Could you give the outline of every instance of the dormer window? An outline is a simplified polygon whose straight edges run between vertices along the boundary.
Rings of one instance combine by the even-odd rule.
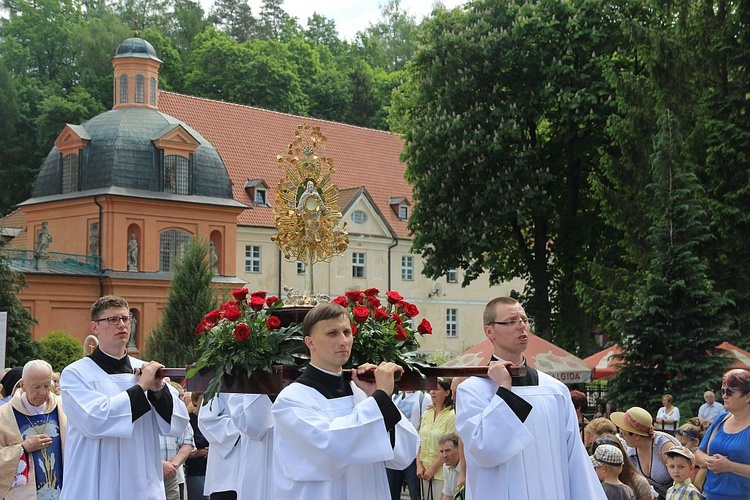
[[[257,205],[267,205],[266,195],[267,193],[266,189],[256,188],[255,192],[255,196],[254,203]]]
[[[397,216],[399,220],[408,220],[410,202],[404,197],[390,197],[389,204],[394,212]]]
[[[269,206],[268,197],[268,186],[263,179],[248,179],[245,184],[244,188],[250,201],[252,202],[254,206]]]
[[[189,159],[176,155],[169,155],[163,157],[163,175],[162,179],[164,192],[179,194],[190,194],[189,175]]]

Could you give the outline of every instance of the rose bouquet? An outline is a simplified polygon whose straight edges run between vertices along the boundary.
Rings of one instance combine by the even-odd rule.
[[[367,362],[378,363],[391,360],[407,369],[421,374],[419,369],[430,366],[423,355],[418,352],[419,345],[418,336],[432,334],[432,327],[427,319],[422,319],[418,325],[414,325],[414,319],[419,313],[417,306],[404,300],[397,291],[387,291],[384,303],[378,296],[379,290],[374,287],[361,291],[349,291],[331,301],[342,306],[350,312],[352,319],[353,342],[351,354],[347,367],[355,367]]]
[[[188,379],[202,369],[209,367],[216,370],[205,391],[205,399],[210,400],[219,390],[224,377],[244,372],[249,377],[257,370],[272,372],[272,365],[297,365],[296,359],[303,356],[304,348],[301,337],[301,325],[296,324],[282,327],[280,318],[274,313],[284,304],[278,296],[268,296],[264,290],[250,293],[246,288],[232,290],[233,301],[224,302],[220,307],[206,314],[201,322],[195,327],[195,334],[201,336],[200,345],[201,355],[196,364],[187,374]]]

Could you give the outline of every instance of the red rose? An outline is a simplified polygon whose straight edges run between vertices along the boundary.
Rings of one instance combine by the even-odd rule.
[[[226,303],[223,309],[223,317],[231,321],[238,320],[241,316],[241,312],[239,307],[234,303]]]
[[[389,319],[390,317],[388,313],[388,312],[381,308],[375,308],[377,309],[373,309],[373,315],[376,320],[381,321],[385,321]]]
[[[251,309],[255,310],[253,311],[258,311],[262,310],[265,305],[266,302],[264,297],[256,296],[251,296],[250,302],[249,304]]]
[[[280,301],[280,298],[277,296],[273,295],[266,298],[266,304],[269,308],[273,306],[275,303]]]
[[[410,318],[417,316],[419,314],[419,310],[417,306],[411,303],[405,302],[403,302],[403,310],[405,315]]]
[[[406,340],[407,338],[407,334],[403,326],[399,324],[396,324],[395,327],[396,334],[395,337],[399,340]]]
[[[356,336],[357,332],[357,328],[356,324],[352,322],[351,325],[352,335],[353,337]]]
[[[342,307],[347,308],[349,304],[348,299],[344,296],[340,296],[335,299],[331,301],[331,303],[340,305]]]
[[[228,301],[223,303],[219,306],[219,310],[223,311],[225,309],[228,307],[234,306],[239,308],[241,304],[237,301]]]
[[[381,300],[376,297],[367,297],[367,303],[370,308],[373,309],[379,308],[381,305]]]
[[[241,342],[247,340],[250,335],[250,331],[248,325],[244,323],[239,323],[234,330],[234,336],[237,340]]]
[[[351,302],[356,303],[362,304],[363,302],[364,296],[362,292],[360,291],[348,291],[344,293],[346,296]]]
[[[267,318],[266,322],[266,326],[267,330],[271,331],[280,328],[281,324],[281,320],[276,316],[271,315]]]
[[[355,322],[361,323],[365,322],[368,318],[370,314],[370,309],[364,306],[357,306],[353,308],[352,312]]]
[[[379,294],[379,290],[376,288],[368,288],[363,292],[365,296],[369,297],[373,297],[378,295]]]
[[[196,337],[197,336],[206,331],[210,329],[213,325],[213,324],[205,320],[202,320],[195,329],[194,333]]]
[[[391,316],[391,320],[397,323],[397,324],[401,324],[403,323],[403,319],[396,313],[393,313]]]
[[[267,293],[268,292],[264,291],[260,290],[260,291],[253,292],[251,295],[251,297],[258,297],[265,300]]]
[[[247,296],[249,292],[246,288],[239,288],[241,289],[236,289],[231,292],[232,296],[238,301],[245,301]]]
[[[403,296],[397,292],[395,291],[390,291],[386,292],[387,301],[391,304],[397,304],[402,301],[403,301]]]
[[[220,309],[216,309],[211,311],[204,316],[204,320],[209,323],[211,324],[211,326],[215,325],[222,318]]]
[[[432,327],[429,321],[425,318],[423,318],[417,328],[418,332],[423,335],[431,335],[432,333]]]

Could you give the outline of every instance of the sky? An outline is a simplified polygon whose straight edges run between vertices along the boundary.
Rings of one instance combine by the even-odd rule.
[[[380,17],[380,11],[379,4],[385,0],[285,0],[281,8],[291,16],[297,18],[299,23],[304,27],[308,18],[315,12],[335,21],[339,37],[351,41],[358,32],[363,30],[370,24],[376,23]],[[402,9],[415,16],[417,22],[430,13],[435,0],[401,0]],[[262,0],[248,0],[253,16],[259,16]],[[440,0],[445,7],[450,8],[457,6],[466,2],[468,0]],[[213,0],[199,0],[202,6],[207,13],[213,4]]]

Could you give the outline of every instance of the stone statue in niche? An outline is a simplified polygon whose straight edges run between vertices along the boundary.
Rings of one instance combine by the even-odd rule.
[[[138,243],[136,239],[135,234],[131,234],[129,239],[127,256],[128,258],[128,271],[138,271]]]
[[[91,222],[89,226],[89,236],[88,251],[88,255],[93,256],[99,256],[99,237],[98,222]]]
[[[217,265],[218,261],[218,257],[216,247],[213,241],[209,242],[210,250],[210,262],[211,272],[214,274],[218,274],[218,269]]]
[[[134,313],[134,310],[130,309],[130,314],[132,318],[131,323],[130,336],[126,346],[128,350],[136,350],[138,349],[136,341],[137,329],[138,322]]]

